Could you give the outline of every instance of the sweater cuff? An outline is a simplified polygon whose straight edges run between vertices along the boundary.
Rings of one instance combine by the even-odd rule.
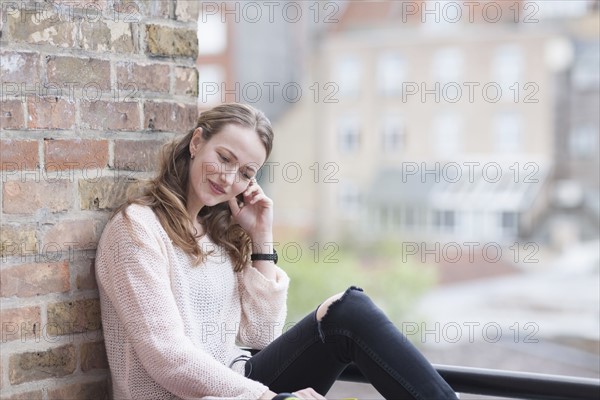
[[[288,288],[290,279],[285,271],[278,266],[274,264],[276,275],[275,280],[266,278],[259,270],[249,264],[245,269],[243,275],[244,283],[247,289],[251,288],[259,291],[278,292],[286,290]]]

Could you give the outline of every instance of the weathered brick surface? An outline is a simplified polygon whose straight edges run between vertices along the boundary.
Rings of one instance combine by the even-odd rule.
[[[10,51],[2,51],[0,54],[0,72],[3,84],[10,83],[16,83],[20,86],[23,83],[27,83],[30,88],[35,84],[40,82],[40,61],[39,54],[35,53]]]
[[[131,28],[131,24],[125,22],[121,20],[113,21],[108,20],[104,21],[91,19],[86,19],[81,24],[79,43],[79,47],[86,50],[101,51],[109,51],[121,53],[129,53],[133,52],[134,48],[133,36]]]
[[[198,20],[201,2],[195,1],[176,1],[175,16],[177,20],[184,21],[193,22]]]
[[[115,4],[118,4],[122,7],[129,7],[128,12],[132,15],[140,15],[147,16],[155,18],[159,18],[168,19],[170,15],[170,4],[166,1],[162,1],[158,2],[153,0],[141,0],[136,2],[137,8],[130,6],[128,0],[115,0]]]
[[[69,344],[44,351],[32,352],[11,355],[9,359],[9,381],[14,385],[25,382],[46,379],[52,377],[61,377],[73,373],[77,364],[75,348],[73,344]]]
[[[0,143],[2,151],[0,154],[0,166],[2,170],[11,171],[32,170],[37,168],[39,162],[38,151],[38,142],[31,140],[19,140],[3,139]]]
[[[63,221],[59,222],[53,226],[43,235],[42,244],[45,248],[51,246],[62,251],[69,251],[72,249],[92,249],[96,247],[99,237],[97,229],[98,222],[92,219],[81,220]]]
[[[47,71],[48,81],[66,88],[72,87],[75,89],[87,88],[89,94],[83,98],[95,97],[94,93],[96,88],[106,91],[110,91],[110,62],[106,60],[95,59],[91,58],[79,58],[67,56],[49,56],[47,59]]]
[[[117,87],[121,89],[123,88],[132,90],[134,88],[139,91],[168,92],[170,87],[169,73],[170,69],[168,65],[162,64],[154,64],[144,65],[133,62],[122,62],[117,64]]]
[[[144,128],[159,131],[170,131],[186,133],[195,127],[198,116],[198,111],[196,105],[188,105],[177,103],[164,102],[146,101],[144,104],[144,117],[145,115]]]
[[[29,252],[36,252],[37,247],[36,232],[34,226],[21,224],[15,225],[4,224],[0,226],[0,256],[5,257],[20,256]]]
[[[43,398],[43,393],[40,389],[35,391],[29,391],[12,395],[8,397],[2,397],[3,400],[42,400]]]
[[[75,170],[103,168],[108,164],[108,142],[104,140],[72,139],[57,140],[48,140],[44,141],[45,159],[46,161],[45,166],[46,170],[52,171],[63,170]]]
[[[146,53],[150,55],[170,57],[174,56],[187,57],[191,58],[195,60],[198,55],[198,42],[195,30],[181,29],[175,29],[168,27],[157,25],[146,25],[146,38],[147,42]]]
[[[109,390],[108,381],[104,379],[103,381],[78,383],[54,389],[48,390],[48,400],[107,400],[110,398],[108,394]]]
[[[113,177],[104,177],[94,181],[79,180],[79,191],[81,210],[111,210],[116,208],[127,200],[128,194],[139,186],[141,182],[131,179],[117,179]]]
[[[0,310],[0,317],[2,333],[2,343],[17,340],[24,342],[29,340],[34,341],[38,338],[39,339],[41,331],[41,316],[39,307],[22,307],[24,308],[4,309]]]
[[[0,129],[6,130],[15,129],[21,129],[25,128],[25,123],[23,109],[23,105],[22,101],[18,100],[9,100],[5,101],[0,101]]]
[[[114,167],[118,169],[137,171],[148,171],[157,170],[159,166],[160,157],[164,142],[156,140],[144,140],[140,141],[126,140],[116,140],[114,146]]]
[[[103,341],[97,342],[83,343],[80,347],[80,361],[81,371],[86,372],[95,369],[108,369],[108,360],[107,360],[105,347]]]
[[[196,68],[180,67],[176,67],[174,73],[175,73],[175,77],[174,94],[179,95],[184,95],[196,97],[198,96],[199,89],[198,88],[198,72]]]
[[[64,335],[72,333],[77,333],[93,331],[100,329],[101,325],[100,303],[98,299],[87,299],[81,300],[63,302],[48,305],[47,318],[48,323],[47,330],[47,334],[51,336]]]
[[[47,180],[31,181],[27,181],[23,182],[19,180],[11,181],[7,181],[3,186],[3,197],[2,201],[4,213],[11,214],[32,214],[41,209],[46,209],[52,212],[56,212],[65,211],[71,209],[73,203],[72,188],[73,184],[68,179],[56,180]]]
[[[140,121],[138,104],[135,98],[130,101],[123,98],[123,101],[117,103],[102,101],[94,101],[96,102],[84,101],[81,102],[81,109],[82,127],[97,130],[121,130],[132,131],[140,129]],[[132,90],[123,90],[122,94],[125,96],[132,94]]]
[[[35,96],[29,96],[27,99],[27,106],[29,117],[27,127],[31,129],[73,129],[75,126],[75,115],[76,117],[75,103],[63,98]]]
[[[70,289],[69,272],[69,265],[67,260],[56,263],[40,263],[20,265],[4,269],[0,273],[0,293],[1,297],[9,297],[13,296],[22,297],[27,297],[57,292],[65,292]]]
[[[59,18],[52,7],[45,7],[44,9],[32,10],[28,11],[23,8],[18,12],[10,14],[7,19],[8,32],[12,40],[18,42],[24,42],[38,44],[47,44],[66,48],[73,47],[75,43],[76,22],[67,18]]]
[[[187,0],[87,0],[80,2],[69,0],[27,0],[1,3],[11,9],[0,17],[3,45],[0,51],[1,98],[0,103],[0,129],[6,133],[1,140],[0,167],[6,179],[1,185],[0,255],[9,262],[0,269],[0,295],[13,309],[0,309],[3,336],[0,378],[3,399],[109,399],[108,367],[101,331],[101,322],[94,263],[98,239],[111,210],[121,204],[129,194],[139,191],[143,183],[133,178],[136,171],[151,172],[157,169],[164,138],[171,133],[185,133],[194,127],[197,119],[198,72],[193,65],[198,55],[198,42],[194,25],[201,3]],[[21,351],[21,339],[37,351]],[[155,134],[150,131],[166,131],[167,135]],[[36,7],[44,13],[28,12]],[[59,20],[57,10],[59,6],[63,8]],[[22,15],[17,9],[28,10]],[[75,335],[77,342],[69,341]]]

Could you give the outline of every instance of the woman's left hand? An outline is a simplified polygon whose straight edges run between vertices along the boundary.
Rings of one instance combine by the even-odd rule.
[[[271,240],[272,236],[273,214],[273,201],[265,195],[262,189],[255,179],[252,179],[243,194],[244,200],[242,206],[238,205],[237,198],[235,197],[229,200],[229,205],[235,222],[241,226],[250,236],[254,240]]]

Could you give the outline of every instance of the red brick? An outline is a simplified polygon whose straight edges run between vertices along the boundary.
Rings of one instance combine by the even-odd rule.
[[[56,212],[65,211],[71,209],[73,204],[73,185],[67,180],[40,180],[39,182],[31,181],[7,181],[3,187],[3,197],[2,201],[4,213],[11,214],[32,214],[41,209],[46,209],[52,212]]]
[[[95,331],[101,328],[101,316],[99,299],[87,299],[83,300],[69,301],[51,304],[48,305],[47,318],[48,323],[46,331],[49,336],[53,337],[59,335],[64,335],[72,333],[79,333]]]
[[[42,239],[43,247],[47,247],[57,248],[63,251],[68,251],[71,249],[92,249],[96,248],[99,237],[98,228],[98,221],[88,219],[84,220],[75,220],[58,222],[45,232]]]
[[[60,87],[73,87],[78,90],[88,85],[92,85],[89,90],[93,92],[95,87],[99,87],[103,91],[108,91],[110,88],[110,61],[88,58],[79,58],[63,56],[52,56],[47,58],[47,68],[48,82],[52,82]]]
[[[165,131],[186,133],[195,127],[198,116],[198,111],[196,105],[187,105],[179,103],[145,101],[144,106],[144,128],[157,131]]]
[[[21,129],[25,128],[25,122],[23,110],[23,105],[22,101],[18,100],[9,100],[0,102],[0,129],[6,130],[13,129]],[[6,96],[6,92],[4,95]]]
[[[95,276],[95,259],[91,259],[88,264],[85,264],[77,269],[76,276],[76,288],[79,290],[84,290],[97,289],[97,284]]]
[[[198,72],[196,68],[182,67],[175,67],[175,81],[174,94],[179,95],[184,95],[196,97],[198,96]]]
[[[2,77],[2,82],[5,84],[10,82],[17,83],[20,88],[21,83],[27,83],[30,88],[32,84],[39,84],[40,80],[40,68],[39,55],[36,53],[31,53],[8,51],[0,53],[0,74]]]
[[[101,342],[97,342],[83,343],[80,347],[80,359],[81,371],[86,372],[95,369],[106,369],[109,367],[104,343],[102,340]]]
[[[145,65],[133,62],[122,62],[117,64],[117,87],[121,89],[143,91],[164,92],[168,92],[170,87],[170,70],[169,65],[163,64],[153,64]]]
[[[0,293],[1,297],[9,297],[13,296],[22,297],[27,297],[51,293],[59,293],[68,291],[70,289],[69,272],[69,265],[66,260],[59,263],[28,264],[16,266],[5,269],[0,272],[0,280],[1,284]]]
[[[61,377],[74,373],[77,363],[74,345],[66,345],[59,347],[50,349],[46,351],[30,352],[11,355],[9,359],[9,380],[13,386],[21,383],[45,379],[53,377]]]
[[[33,129],[73,129],[75,126],[75,105],[74,103],[62,98],[36,96],[27,98],[27,106],[29,115],[28,128]]]
[[[24,308],[4,309],[0,311],[0,317],[2,333],[2,343],[15,340],[20,340],[24,342],[29,340],[34,341],[40,337],[41,327],[41,316],[39,307],[22,307]]]
[[[38,150],[38,141],[33,141],[3,139],[0,141],[1,145],[0,159],[1,169],[5,171],[8,170],[14,171],[21,170],[33,170],[37,168],[39,163]]]
[[[101,169],[107,166],[108,162],[108,141],[104,140],[97,140],[81,139],[68,139],[44,140],[45,160],[45,169],[48,171],[94,169]]]
[[[120,140],[115,140],[114,147],[114,167],[123,170],[146,171],[153,171],[157,170],[159,166],[161,151],[165,142],[156,140],[144,140],[140,141]]]
[[[101,380],[103,381],[85,382],[81,382],[61,387],[56,389],[52,389],[48,391],[48,400],[107,400],[110,398],[109,393],[109,386],[107,380]]]
[[[104,101],[97,101],[93,102],[87,101],[81,101],[80,106],[82,125],[85,128],[97,130],[117,130],[136,131],[140,129],[140,123],[138,103],[135,101],[108,102]],[[130,91],[124,91],[123,94],[127,95]]]

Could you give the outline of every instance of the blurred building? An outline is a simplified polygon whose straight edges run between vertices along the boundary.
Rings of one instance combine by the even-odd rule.
[[[489,2],[498,9],[451,9],[448,2],[347,2],[338,19],[316,42],[309,73],[303,78],[313,89],[277,122],[277,150],[273,157],[270,177],[278,182],[272,189],[276,202],[277,219],[283,232],[287,227],[320,240],[360,239],[373,240],[394,235],[425,240],[483,240],[509,244],[521,238],[551,238],[549,216],[558,207],[555,184],[561,178],[578,181],[591,194],[598,186],[598,113],[591,111],[598,103],[597,72],[598,38],[582,31],[597,32],[597,5],[593,2],[522,2],[518,9],[513,2]],[[569,104],[569,119],[564,118],[561,104]],[[583,158],[577,152],[587,152]]]

